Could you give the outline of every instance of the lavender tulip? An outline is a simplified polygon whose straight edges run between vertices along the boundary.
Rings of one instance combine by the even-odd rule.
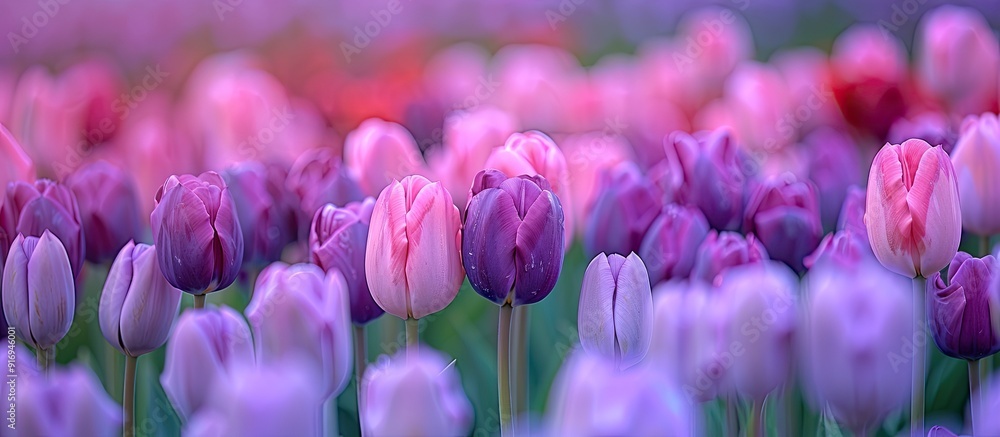
[[[975,258],[964,252],[958,252],[951,262],[948,271],[947,284],[940,272],[936,272],[927,279],[927,304],[929,328],[939,349],[948,356],[969,360],[976,360],[1000,352],[1000,332],[994,332],[992,320],[1000,310],[1000,289],[991,288],[991,284],[1000,276],[1000,265],[992,255],[981,258]]]
[[[138,198],[134,183],[128,173],[105,161],[98,161],[80,168],[65,179],[65,185],[74,193],[79,205],[86,245],[85,251],[87,260],[93,263],[101,263],[112,260],[126,243],[141,236],[142,226],[140,221]]]
[[[366,248],[370,221],[375,200],[369,197],[362,202],[352,202],[342,209],[328,203],[316,211],[310,230],[309,244],[311,261],[327,272],[335,268],[346,278],[350,299],[351,320],[356,324],[363,325],[381,316],[385,312],[374,300],[368,287],[365,269]]]
[[[817,186],[817,198],[823,226],[828,229],[834,228],[837,223],[838,217],[850,187],[861,182],[861,159],[856,145],[846,133],[830,128],[820,128],[810,133],[803,139],[809,162],[809,179]]]
[[[242,231],[234,203],[224,180],[216,172],[206,172],[199,176],[187,175],[171,176],[158,191],[156,197],[156,206],[151,215],[152,232],[160,268],[170,284],[183,291],[196,295],[201,295],[228,287],[234,282],[242,264],[244,243]]]
[[[233,199],[244,242],[243,265],[261,268],[271,262],[278,261],[281,257],[283,249],[297,238],[298,206],[290,200],[290,194],[285,186],[287,170],[278,164],[265,164],[249,160],[229,168],[222,174]]]
[[[580,296],[578,323],[581,344],[585,350],[614,360],[615,364],[624,369],[639,363],[647,353],[651,339],[652,319],[652,300],[649,277],[643,262],[634,252],[626,258],[618,254],[606,255],[602,253],[595,257],[589,265],[584,276]]]
[[[655,185],[643,176],[633,162],[624,162],[611,169],[600,172],[594,201],[586,218],[583,241],[586,256],[594,256],[601,252],[624,254],[638,252],[644,236],[663,206],[663,202]]]
[[[769,259],[767,251],[753,235],[749,235],[745,238],[740,234],[733,232],[718,232],[713,230],[707,236],[700,246],[697,251],[691,276],[692,280],[700,280],[710,284],[715,283],[718,277],[726,270],[732,267],[750,263],[758,263]]]
[[[61,242],[47,229],[40,237],[26,237],[19,235],[14,240],[7,258],[2,279],[3,310],[8,324],[16,329],[16,334],[33,347],[48,350],[66,335],[72,323],[76,300],[74,277],[66,252]]]
[[[678,184],[678,197],[681,202],[694,205],[701,209],[712,227],[719,230],[735,230],[739,228],[743,215],[746,178],[744,174],[746,159],[727,130],[721,129],[710,132],[698,132],[693,135],[678,131],[671,134],[665,141],[666,157],[681,179]]]
[[[650,283],[654,284],[675,278],[684,279],[689,277],[694,266],[694,254],[708,235],[709,226],[701,211],[693,207],[668,204],[653,222],[642,241],[638,254],[644,261],[650,276]]]
[[[472,187],[462,244],[462,257],[470,283],[480,295],[499,305],[509,304],[513,306],[535,303],[546,297],[554,288],[562,266],[564,237],[564,214],[560,201],[542,176],[523,176],[508,178],[501,172],[491,169],[478,173]]]
[[[822,227],[817,199],[817,190],[811,182],[795,180],[788,174],[788,178],[771,179],[758,186],[751,196],[746,211],[744,222],[745,231],[756,235],[773,259],[784,262],[798,272],[804,271],[803,258],[814,250],[822,237]]]
[[[106,436],[111,437],[119,435],[121,429],[122,417],[121,409],[105,392],[100,382],[90,369],[82,365],[74,364],[69,367],[54,369],[46,375],[27,376],[21,372],[22,363],[18,362],[16,429],[13,435],[34,436],[55,436],[84,435],[96,437]],[[9,428],[6,423],[4,429]]]
[[[32,183],[17,181],[8,185],[4,202],[0,209],[0,252],[6,257],[10,244],[19,233],[27,237],[40,237],[46,229],[62,242],[71,264],[74,277],[78,276],[83,265],[85,254],[85,239],[80,210],[73,192],[65,186],[46,179],[41,179]]]
[[[297,195],[300,204],[299,239],[304,240],[308,238],[308,227],[317,209],[328,203],[341,206],[351,202],[364,200],[364,196],[358,183],[349,173],[346,167],[335,153],[327,148],[318,148],[304,152],[294,163],[289,173],[287,181],[287,188]]]

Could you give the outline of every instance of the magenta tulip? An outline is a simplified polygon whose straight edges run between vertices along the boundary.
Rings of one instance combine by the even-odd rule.
[[[86,242],[86,260],[95,263],[102,263],[113,259],[128,241],[141,237],[142,227],[139,215],[138,195],[130,175],[123,170],[105,161],[98,161],[80,168],[66,178],[65,185],[74,193],[79,205]]]
[[[997,77],[1000,72],[1000,45],[990,25],[976,9],[947,5],[928,12],[921,21],[916,37],[915,56],[917,60],[917,77],[925,88],[936,98],[958,115],[963,115],[996,110]]]
[[[353,176],[358,182],[363,193],[370,196],[377,195],[394,180],[398,180],[413,174],[427,174],[419,148],[413,137],[407,129],[399,124],[373,118],[364,121],[353,131],[347,135],[344,145],[344,161]]]
[[[578,326],[581,344],[586,351],[604,356],[621,368],[628,368],[640,362],[648,351],[652,332],[652,299],[648,273],[642,260],[633,252],[627,258],[618,254],[606,255],[602,253],[593,259],[585,272],[581,290],[578,317]]]
[[[469,184],[480,170],[485,168],[486,162],[493,150],[503,145],[506,139],[515,132],[517,123],[513,116],[494,107],[482,106],[471,110],[455,112],[445,118],[441,152],[429,157],[437,176],[442,180],[460,208],[464,208],[468,201],[468,190]]]
[[[702,210],[711,226],[718,230],[736,230],[741,225],[744,207],[744,199],[746,187],[746,178],[743,172],[746,159],[726,128],[709,132],[705,131],[689,134],[679,131],[672,134],[665,141],[666,156],[674,173],[670,177],[677,178],[678,202],[696,206]]]
[[[374,300],[369,289],[365,268],[366,250],[370,223],[375,201],[370,197],[361,202],[353,202],[341,208],[328,203],[316,211],[310,230],[309,246],[311,262],[326,271],[337,269],[345,278],[349,288],[351,318],[355,324],[363,325],[381,316],[385,312]]]

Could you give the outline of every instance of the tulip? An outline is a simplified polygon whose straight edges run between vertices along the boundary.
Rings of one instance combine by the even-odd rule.
[[[812,268],[817,264],[831,260],[840,263],[853,264],[865,258],[874,259],[874,255],[863,235],[858,234],[852,230],[842,230],[835,233],[829,234],[822,240],[816,250],[810,255],[805,258],[803,263],[808,268]]]
[[[892,125],[886,138],[891,144],[899,144],[910,138],[920,138],[932,145],[940,145],[951,155],[958,139],[958,133],[947,115],[939,112],[925,112],[912,117],[898,119]]]
[[[743,213],[746,178],[743,173],[743,166],[746,162],[746,158],[738,148],[727,130],[720,129],[710,132],[703,131],[692,135],[679,131],[672,134],[664,141],[668,160],[679,176],[678,200],[682,203],[692,204],[702,210],[711,226],[719,230],[736,230],[740,226]]]
[[[585,273],[581,290],[578,317],[580,341],[586,351],[614,360],[615,365],[623,369],[639,363],[647,353],[651,341],[652,319],[652,299],[648,273],[643,262],[638,255],[631,253],[627,258],[618,254],[606,255],[602,253],[592,260]]]
[[[957,115],[961,115],[996,110],[997,78],[1000,71],[1000,45],[995,34],[983,16],[975,9],[948,5],[934,9],[924,16],[917,31],[915,52],[917,76],[921,83],[937,100],[941,101]]]
[[[65,184],[74,194],[79,204],[86,244],[85,252],[87,260],[93,263],[102,263],[113,259],[121,248],[129,241],[140,237],[141,229],[137,192],[129,174],[121,169],[105,161],[98,161],[80,168],[66,179]]]
[[[595,436],[612,436],[692,435],[695,431],[694,413],[677,386],[658,369],[642,366],[619,372],[611,363],[601,357],[577,352],[568,359],[556,377],[548,409],[548,418],[552,435]]]
[[[893,123],[904,115],[909,106],[906,100],[903,85],[908,75],[908,70],[906,50],[901,41],[874,24],[858,24],[844,31],[834,42],[830,55],[831,73],[833,77],[831,90],[821,90],[821,97],[827,97],[831,92],[846,121],[852,125],[879,138],[884,138]]]
[[[694,254],[707,236],[709,231],[708,223],[701,211],[694,207],[668,204],[653,222],[642,241],[638,255],[644,260],[650,275],[650,283],[655,284],[675,278],[685,279],[691,275],[695,260]]]
[[[364,195],[375,196],[393,181],[414,174],[426,174],[419,147],[413,137],[407,129],[399,124],[373,118],[364,121],[353,131],[347,135],[344,145],[345,163],[353,176],[358,182]]]
[[[470,433],[473,421],[473,408],[463,390],[458,372],[453,361],[450,365],[447,358],[433,349],[422,348],[417,355],[409,354],[404,357],[401,352],[388,359],[384,358],[365,373],[362,383],[362,404],[359,410],[362,429],[366,435],[379,436],[411,435],[464,436]]]
[[[594,203],[599,175],[623,162],[630,160],[632,156],[631,145],[620,135],[610,135],[605,132],[591,132],[567,136],[561,143],[561,147],[565,155],[568,167],[570,187],[570,194],[573,198],[574,211],[574,222],[585,223],[590,206]],[[581,233],[584,229],[580,227],[576,230]]]
[[[976,234],[984,236],[1000,233],[1000,187],[1000,175],[1000,125],[995,114],[985,113],[979,117],[970,116],[963,124],[962,132],[951,158],[957,180],[963,225],[968,230]]]
[[[319,148],[305,152],[296,160],[289,173],[287,180],[287,188],[298,196],[301,216],[300,220],[299,239],[309,238],[304,231],[308,229],[309,222],[320,207],[329,203],[342,206],[355,201],[361,201],[364,197],[358,184],[343,165],[339,157],[327,148]]]
[[[222,176],[234,201],[237,216],[243,232],[244,248],[243,265],[262,267],[268,263],[281,259],[283,248],[297,238],[298,206],[289,199],[290,195],[285,186],[287,170],[278,164],[264,164],[253,161],[248,161],[233,166],[223,172]]]
[[[726,108],[732,115],[732,125],[741,144],[752,150],[774,152],[791,145],[798,138],[798,132],[784,117],[793,112],[792,99],[787,83],[777,69],[772,66],[752,61],[743,61],[733,72],[726,81],[724,93]]]
[[[473,180],[480,169],[485,168],[486,162],[493,150],[503,145],[506,139],[516,131],[517,122],[512,115],[490,106],[482,106],[470,110],[453,113],[445,118],[441,152],[429,158],[437,174],[453,196],[457,206],[461,208],[467,204],[469,181]]]
[[[844,133],[830,128],[821,128],[808,134],[803,140],[809,161],[809,178],[816,186],[820,212],[823,226],[827,229],[832,229],[836,226],[838,217],[850,187],[861,182],[861,160],[857,147],[850,137]]]
[[[803,258],[811,253],[820,241],[823,233],[816,188],[810,181],[796,181],[794,177],[787,174],[783,177],[769,179],[755,188],[747,206],[744,222],[745,231],[756,235],[773,259],[784,262],[800,273],[804,271]]]
[[[624,254],[638,251],[644,236],[663,206],[663,201],[654,185],[643,177],[636,165],[630,162],[625,162],[608,171],[602,172],[599,178],[596,197],[586,220],[583,241],[586,255],[593,256],[601,252]]]
[[[21,372],[22,363],[17,362],[18,375],[16,388],[16,430],[12,435],[37,436],[58,436],[81,435],[100,437],[113,437],[118,435],[122,422],[121,409],[105,392],[99,380],[88,367],[75,363],[66,368],[53,369],[46,375],[27,376]],[[4,428],[15,429],[9,422]]]
[[[186,311],[182,313],[167,344],[164,366],[160,381],[165,393],[179,416],[184,420],[190,419],[192,415],[208,403],[213,381],[235,382],[229,376],[230,369],[239,365],[251,365],[254,361],[254,350],[250,331],[242,316],[231,308],[223,306]]]
[[[936,272],[927,279],[928,318],[930,330],[939,349],[948,356],[973,361],[997,353],[1000,349],[1000,333],[993,331],[991,314],[1000,311],[1000,293],[990,288],[992,283],[998,276],[1000,266],[992,255],[981,258],[975,258],[964,252],[958,252],[948,270],[947,283],[940,273]]]
[[[151,215],[152,233],[161,270],[171,285],[185,292],[200,296],[227,287],[233,283],[242,265],[244,246],[243,234],[236,212],[235,204],[224,180],[216,172],[206,172],[199,176],[187,175],[171,176],[157,192],[155,208]]]
[[[755,402],[761,402],[770,393],[789,380],[792,372],[796,316],[795,303],[798,287],[797,275],[786,266],[772,261],[759,264],[745,265],[733,268],[723,274],[721,284],[721,296],[730,313],[728,334],[729,344],[741,344],[746,351],[734,360],[728,371],[736,391]]]
[[[458,211],[450,195],[440,183],[433,183],[418,174],[391,183],[378,197],[372,215],[366,254],[381,254],[365,258],[365,269],[370,291],[376,303],[387,312],[404,319],[418,319],[443,309],[456,297],[464,277],[460,253],[462,240],[461,225]]]
[[[337,270],[326,273],[317,266],[310,264],[290,265],[278,262],[270,265],[260,275],[255,286],[254,295],[245,312],[253,332],[259,361],[266,364],[293,354],[299,354],[307,358],[316,373],[325,398],[336,395],[343,391],[351,374],[352,358],[351,328],[347,286],[343,276]]]
[[[40,237],[26,237],[19,234],[13,242],[3,271],[2,284],[3,310],[8,324],[16,330],[17,335],[34,348],[46,351],[52,348],[67,334],[72,323],[76,300],[74,276],[71,269],[69,259],[61,242],[47,229]]]
[[[744,264],[759,263],[769,259],[766,249],[753,235],[748,235],[745,239],[742,235],[732,232],[719,232],[712,230],[706,237],[697,250],[691,275],[692,280],[700,280],[711,284],[716,282],[718,277],[727,269]]]
[[[60,240],[70,260],[74,277],[78,276],[83,265],[85,254],[85,239],[80,210],[73,192],[63,185],[44,178],[33,183],[18,181],[8,185],[4,202],[0,209],[0,244],[9,244],[19,233],[27,237],[39,237],[47,230]],[[0,252],[6,254],[10,246],[0,246]]]
[[[4,192],[9,182],[18,181],[23,181],[30,182],[34,180],[35,174],[34,166],[32,161],[25,152],[19,143],[1,122],[0,125],[0,166],[0,192]],[[3,202],[3,194],[0,194],[0,202]],[[4,245],[0,243],[0,249]],[[0,229],[0,233],[4,232]]]
[[[342,209],[328,203],[316,211],[310,231],[309,245],[311,262],[317,265],[325,271],[338,270],[346,279],[349,291],[351,319],[356,325],[364,325],[382,315],[385,311],[375,303],[369,288],[365,272],[365,253],[368,237],[368,233],[375,200],[369,197],[362,202],[352,202]]]
[[[561,271],[564,248],[564,216],[561,204],[546,180],[539,176],[524,176],[508,178],[498,170],[489,169],[477,174],[471,190],[472,197],[467,209],[466,231],[463,235],[462,258],[472,287],[482,296],[499,305],[525,305],[540,301],[552,291]]]
[[[927,276],[946,267],[957,251],[961,236],[961,212],[955,171],[946,153],[938,146],[933,148],[922,140],[910,139],[899,145],[886,144],[875,157],[869,174],[865,218],[869,241],[880,262],[894,272],[908,277]]]

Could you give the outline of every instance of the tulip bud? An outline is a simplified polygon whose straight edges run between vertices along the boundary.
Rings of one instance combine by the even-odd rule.
[[[366,253],[380,256],[366,256],[365,267],[369,288],[374,299],[385,311],[401,318],[421,318],[445,308],[456,296],[464,278],[461,255],[462,233],[458,210],[446,189],[438,182],[433,183],[418,174],[391,183],[379,196],[373,210]]]
[[[306,239],[309,222],[320,207],[325,204],[344,205],[351,202],[360,201],[364,198],[361,189],[334,152],[326,148],[317,148],[303,153],[296,161],[289,173],[287,180],[287,188],[298,196],[300,204],[299,239]]]
[[[767,251],[753,235],[749,235],[745,238],[740,234],[733,232],[718,232],[712,229],[698,248],[691,276],[692,280],[700,280],[710,284],[715,283],[720,275],[729,268],[745,264],[758,263],[769,259]]]
[[[647,267],[650,277],[650,283],[655,284],[675,278],[684,279],[689,277],[694,266],[695,259],[693,255],[708,235],[709,227],[704,215],[696,207],[668,204],[653,222],[642,241],[639,252]]]
[[[32,182],[35,177],[35,169],[32,161],[18,142],[2,123],[0,123],[0,203],[3,199],[5,190],[9,182],[20,181]],[[0,242],[0,249],[5,246]],[[4,231],[0,228],[0,235]]]
[[[640,362],[646,354],[651,340],[652,318],[652,299],[648,274],[642,260],[633,252],[627,258],[618,254],[606,255],[602,253],[593,259],[585,272],[580,297],[578,320],[581,345],[590,353],[598,354],[612,360],[622,369],[630,367]]]
[[[803,140],[809,162],[809,180],[816,184],[819,207],[824,228],[833,229],[837,223],[838,216],[850,187],[861,182],[861,159],[857,146],[847,134],[831,128],[824,127],[809,133]]]
[[[681,179],[677,195],[680,202],[696,206],[703,211],[711,227],[720,230],[735,230],[739,228],[743,214],[746,179],[743,172],[746,158],[738,148],[726,128],[713,131],[703,131],[692,135],[679,131],[673,133],[664,141],[668,160],[678,173]]]
[[[19,233],[27,237],[39,237],[47,230],[60,240],[70,261],[74,278],[78,275],[83,266],[85,254],[85,240],[79,206],[73,192],[63,185],[44,178],[33,183],[18,181],[7,185],[5,201],[0,208],[0,234],[6,234],[7,241],[0,237],[0,243],[9,244]],[[10,246],[2,246],[0,250],[5,256]]]
[[[482,296],[499,305],[509,304],[514,306],[535,303],[546,297],[554,288],[562,267],[564,248],[564,214],[560,201],[552,191],[547,181],[540,176],[523,176],[507,178],[501,171],[490,169],[477,174],[471,190],[472,197],[467,209],[466,231],[463,235],[462,258],[471,286]]]
[[[283,249],[297,238],[298,206],[289,199],[290,195],[285,185],[288,170],[277,164],[267,165],[252,161],[247,161],[228,168],[222,175],[233,198],[244,241],[243,265],[262,266],[280,259]]]
[[[1000,233],[1000,177],[1000,124],[995,114],[985,113],[981,117],[970,116],[964,121],[961,135],[951,157],[957,179],[963,225],[968,231],[985,236]]]
[[[16,410],[16,431],[12,435],[33,436],[58,436],[81,435],[100,437],[113,437],[120,434],[122,423],[122,410],[107,394],[98,379],[88,367],[78,364],[73,364],[66,368],[55,368],[45,375],[27,376],[20,372],[23,365],[20,361],[16,364],[18,368]],[[11,428],[9,423],[3,428]]]
[[[375,200],[369,197],[360,203],[354,201],[341,209],[329,203],[316,211],[310,231],[309,245],[311,261],[325,271],[337,270],[346,278],[350,299],[350,309],[352,321],[356,324],[363,325],[381,316],[385,311],[375,303],[369,288],[365,272],[365,261],[369,227]]]
[[[949,266],[947,284],[938,271],[933,274],[927,280],[927,301],[929,327],[936,343],[941,351],[948,356],[968,360],[976,360],[1000,352],[1000,332],[995,332],[992,324],[993,314],[1000,312],[1000,289],[991,289],[991,285],[1000,274],[1000,266],[992,255],[981,258],[975,258],[964,252],[958,252]]]
[[[112,259],[128,241],[139,238],[142,230],[139,215],[138,198],[134,184],[129,174],[105,161],[98,161],[80,168],[66,179],[65,184],[74,194],[79,204],[86,244],[86,259],[93,263],[102,263]]]
[[[40,238],[19,236],[14,240],[7,258],[2,277],[2,294],[4,315],[10,327],[14,327],[21,339],[35,348],[48,349],[57,343],[67,334],[72,323],[76,300],[74,276],[63,244],[47,229]]]
[[[908,277],[927,276],[945,267],[956,253],[960,242],[962,220],[955,171],[947,155],[940,146],[932,147],[920,139],[910,139],[899,145],[886,144],[874,158],[868,181],[865,221],[869,240],[875,254],[881,263],[894,272]]]
[[[643,177],[635,163],[625,162],[610,170],[601,172],[596,193],[596,197],[586,220],[583,241],[586,255],[593,256],[599,253],[611,253],[626,254],[638,251],[644,237],[653,221],[662,209],[663,201],[653,183]]]
[[[344,160],[352,175],[358,182],[363,193],[373,196],[379,193],[394,180],[399,180],[409,175],[426,173],[418,145],[408,130],[401,125],[375,118],[364,121],[344,139]]]
[[[111,267],[101,295],[99,311],[101,330],[106,340],[114,347],[124,354],[135,357],[151,352],[165,343],[179,308],[182,293],[167,282],[160,270],[154,247],[129,241],[121,250]]]
[[[925,88],[935,97],[958,115],[963,115],[995,110],[996,104],[997,76],[1000,71],[1000,46],[994,33],[985,19],[976,9],[949,5],[934,9],[924,16],[917,31],[915,52],[917,76]]]
[[[292,354],[301,354],[317,375],[325,398],[339,394],[347,386],[352,366],[352,349],[350,315],[346,281],[337,270],[326,273],[317,266],[310,264],[290,265],[278,262],[270,265],[261,272],[256,284],[253,297],[245,312],[253,332],[259,359],[262,363],[274,362]]]
[[[185,292],[198,295],[226,288],[234,282],[242,264],[244,245],[242,230],[236,212],[236,207],[224,180],[216,172],[206,172],[199,176],[187,175],[171,176],[157,192],[155,208],[151,215],[152,233],[161,270],[171,285]]]
[[[230,369],[238,365],[252,365],[254,361],[254,351],[249,328],[241,315],[229,307],[216,307],[210,306],[202,309],[189,310],[182,313],[167,344],[163,371],[160,382],[175,411],[184,420],[190,419],[194,413],[207,404],[213,382],[223,380],[228,383],[234,382],[229,376]]]
[[[463,390],[457,368],[440,353],[425,346],[420,348],[417,353],[404,356],[402,350],[390,359],[382,357],[378,363],[368,367],[361,384],[362,399],[363,403],[360,407],[361,426],[366,435],[379,436],[411,435],[460,436],[469,435],[474,417],[472,406]]]
[[[794,176],[787,174],[783,177],[771,179],[756,187],[749,200],[744,221],[745,232],[756,235],[773,259],[784,262],[800,273],[804,271],[803,258],[808,255],[815,249],[823,234],[815,185],[808,181],[796,181]]]

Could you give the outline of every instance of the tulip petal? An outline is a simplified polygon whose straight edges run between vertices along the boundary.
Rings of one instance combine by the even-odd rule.
[[[373,211],[366,251],[365,264],[366,276],[371,294],[377,304],[387,312],[404,319],[410,315],[409,300],[406,279],[406,267],[408,255],[408,241],[406,225],[406,194],[402,185],[394,181],[379,195]]]
[[[151,246],[141,244],[135,247],[133,281],[121,307],[120,318],[120,336],[121,342],[127,353],[132,356],[139,356],[150,352],[164,345],[180,306],[181,291],[171,286],[161,273],[156,258],[155,249]]]
[[[911,255],[913,251],[913,243],[911,239],[911,224],[913,219],[906,202],[907,190],[904,184],[903,168],[895,148],[888,145],[880,150],[874,159],[870,172],[864,220],[874,253],[882,264],[894,272],[911,278],[917,275],[914,259]]]
[[[215,258],[216,263],[214,277],[216,281],[216,289],[226,288],[234,282],[241,268],[244,254],[244,243],[242,229],[236,213],[235,203],[225,190],[220,200],[221,204],[215,215],[213,224],[216,239]]]
[[[514,305],[524,305],[538,302],[549,294],[555,286],[562,268],[565,237],[564,212],[556,195],[551,191],[543,191],[528,210],[516,233],[516,249],[515,270],[517,278],[515,285],[516,289]]]
[[[411,317],[420,318],[443,309],[455,298],[465,276],[460,257],[461,243],[461,225],[457,208],[453,203],[451,196],[439,182],[423,186],[413,199],[405,215],[407,239],[409,243],[409,252],[405,268]],[[414,191],[409,191],[412,198]]]
[[[957,187],[953,167],[946,153],[938,146],[927,151],[923,156],[915,176],[916,182],[906,196],[906,202],[913,218],[912,237],[917,244],[920,264],[918,273],[925,275],[941,270],[948,265],[958,249],[961,237],[961,212]],[[908,140],[903,148],[907,150]]]
[[[502,305],[509,295],[514,285],[516,276],[515,257],[515,242],[521,221],[514,205],[514,200],[506,191],[499,189],[488,189],[473,195],[468,206],[465,231],[463,237],[463,262],[471,285],[479,294],[498,305]]]
[[[586,351],[593,353],[597,353],[606,357],[615,357],[616,351],[614,309],[615,290],[616,286],[607,255],[599,254],[591,262],[588,266],[584,276],[580,296],[578,319],[578,327],[581,344]]]
[[[652,297],[648,277],[648,273],[641,259],[633,252],[627,257],[618,274],[614,305],[614,316],[615,340],[621,355],[621,368],[627,368],[639,363],[645,356],[651,340],[652,320]]]
[[[99,318],[101,331],[107,341],[122,353],[126,353],[121,336],[121,319],[123,306],[134,276],[133,265],[135,244],[130,240],[121,250],[113,262],[102,290],[99,305]]]
[[[29,319],[31,333],[39,347],[47,349],[56,344],[69,331],[75,308],[75,281],[69,259],[61,242],[51,232],[45,232],[39,240],[37,245],[27,264],[29,308],[32,310]]]
[[[29,316],[28,279],[27,271],[30,254],[34,249],[38,240],[35,236],[26,239],[23,235],[17,235],[12,244],[4,266],[2,287],[4,316],[8,325],[14,327],[20,331],[20,336],[33,344],[37,344],[35,340],[31,335]]]

